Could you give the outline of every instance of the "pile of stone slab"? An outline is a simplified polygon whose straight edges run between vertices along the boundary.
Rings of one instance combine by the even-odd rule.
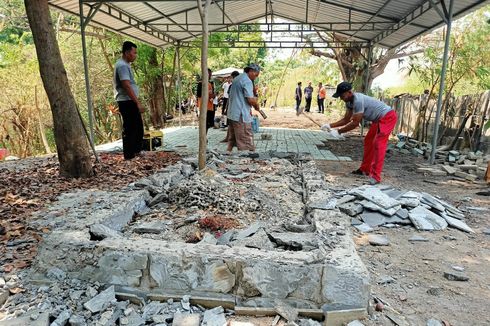
[[[474,181],[478,179],[483,179],[485,175],[486,169],[490,160],[490,155],[484,155],[482,151],[473,152],[468,149],[460,150],[447,150],[448,146],[442,146],[437,148],[435,165],[421,165],[416,172],[439,176],[444,176],[448,175],[469,181]],[[416,156],[423,156],[428,159],[431,153],[432,145],[406,137],[401,140],[394,146],[390,148],[406,154],[412,154]]]
[[[464,222],[465,216],[462,211],[442,200],[424,192],[409,191],[396,189],[390,186],[383,185],[373,186],[364,185],[338,194],[330,199],[331,207],[336,207],[346,214],[352,217],[352,225],[362,232],[368,232],[379,226],[392,227],[396,225],[412,225],[417,229],[423,231],[432,231],[443,230],[449,226],[466,232],[473,233],[474,231]]]

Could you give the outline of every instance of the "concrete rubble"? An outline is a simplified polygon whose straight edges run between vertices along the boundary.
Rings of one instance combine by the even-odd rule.
[[[342,204],[337,206],[340,211],[352,217],[351,224],[358,230],[363,233],[368,233],[381,226],[391,227],[394,225],[413,225],[417,230],[424,231],[433,231],[444,230],[449,226],[465,232],[474,233],[473,229],[464,222],[465,216],[463,211],[438,198],[424,192],[419,193],[414,191],[397,189],[388,185],[382,185],[372,186],[365,185],[345,191],[336,192],[332,197]]]
[[[437,148],[435,165],[421,165],[416,172],[437,176],[444,176],[448,175],[458,179],[469,181],[474,181],[478,179],[484,179],[485,173],[490,159],[490,155],[484,155],[482,151],[473,152],[468,149],[458,150],[448,150],[449,146],[441,146]],[[407,154],[429,158],[432,149],[431,144],[421,142],[403,135],[397,135],[400,140],[396,145],[389,147],[392,149]]]
[[[49,312],[50,320],[60,325],[220,325],[240,307],[249,309],[291,307],[299,313],[294,317],[299,324],[318,325],[314,320],[303,319],[302,311],[319,312],[352,309],[366,311],[370,292],[368,271],[357,254],[352,238],[349,217],[337,210],[331,210],[332,205],[323,205],[322,200],[333,196],[323,175],[307,157],[282,153],[261,154],[258,159],[247,156],[229,156],[209,152],[206,169],[197,173],[195,160],[187,159],[140,180],[117,192],[90,190],[64,194],[46,210],[38,213],[31,227],[49,227],[53,232],[46,234],[32,268],[6,283],[23,287],[25,291],[9,296],[0,311],[11,321],[38,313]],[[384,208],[397,207],[387,203]]]

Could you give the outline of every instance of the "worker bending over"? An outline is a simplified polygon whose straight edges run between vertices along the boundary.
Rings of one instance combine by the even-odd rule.
[[[396,124],[397,116],[394,110],[383,102],[361,93],[353,92],[351,83],[346,82],[341,82],[337,87],[336,91],[333,97],[342,99],[346,104],[346,111],[344,117],[340,120],[330,124],[325,124],[320,128],[324,130],[330,130],[334,135],[338,132],[340,135],[358,127],[362,119],[372,122],[370,129],[364,139],[364,150],[362,163],[359,169],[351,173],[358,175],[365,175],[369,176],[369,183],[373,185],[381,182],[381,174],[383,167],[389,136]],[[338,129],[332,128],[343,127]]]

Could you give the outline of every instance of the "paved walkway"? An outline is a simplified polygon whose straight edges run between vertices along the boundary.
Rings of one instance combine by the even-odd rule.
[[[318,160],[345,161],[351,161],[350,157],[337,156],[328,150],[317,147],[317,145],[324,145],[323,141],[328,140],[327,134],[321,131],[298,129],[270,128],[260,128],[259,133],[254,134],[254,139],[256,147],[256,151],[260,153],[272,151],[281,152],[308,153],[312,155],[313,159]],[[179,129],[164,130],[164,150],[172,150],[189,154],[198,152],[198,129],[195,127],[184,127]],[[219,142],[224,139],[226,135],[226,129],[210,129],[208,135],[208,144],[209,148],[222,152],[226,151],[227,144]],[[269,140],[261,139],[263,134],[269,134],[273,137]]]
[[[294,153],[306,153],[311,155],[313,159],[318,160],[343,161],[351,161],[351,157],[338,156],[326,149],[322,147],[324,141],[337,141],[339,140],[330,139],[326,133],[320,131],[301,129],[273,128],[260,128],[259,132],[254,135],[254,139],[257,153],[264,153],[272,151]],[[164,129],[164,150],[172,150],[182,154],[197,154],[198,150],[198,131],[197,127],[184,127],[180,128],[172,128]],[[227,147],[227,143],[220,143],[226,136],[226,129],[210,129],[208,134],[209,148],[221,152],[225,152]],[[122,151],[122,140],[111,143],[100,145],[95,148],[99,151]],[[272,136],[270,140],[262,139],[262,134],[268,134]]]

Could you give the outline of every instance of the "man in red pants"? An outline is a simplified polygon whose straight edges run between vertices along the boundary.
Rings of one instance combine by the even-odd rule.
[[[364,149],[363,160],[360,168],[352,172],[353,174],[369,176],[369,183],[373,185],[381,182],[381,175],[389,137],[396,124],[397,118],[395,111],[383,102],[361,93],[353,92],[351,83],[343,82],[337,86],[336,92],[332,97],[342,99],[346,104],[346,113],[342,119],[331,124],[326,124],[322,126],[323,130],[331,130],[334,135],[345,133],[358,127],[362,119],[373,122],[364,140]],[[332,129],[330,128],[343,127],[339,129]]]

